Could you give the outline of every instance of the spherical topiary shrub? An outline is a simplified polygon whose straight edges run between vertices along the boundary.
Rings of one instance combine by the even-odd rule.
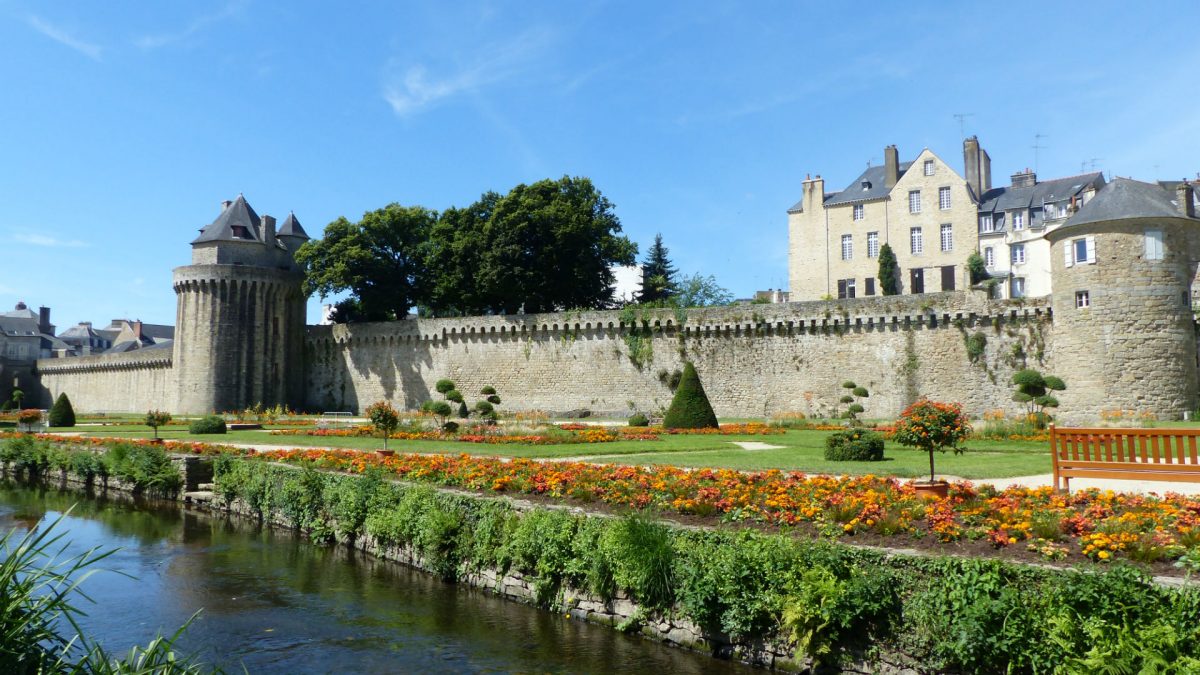
[[[849,430],[834,433],[827,437],[824,454],[824,458],[829,461],[879,461],[883,459],[884,445],[884,439],[878,434],[873,432],[853,430]]]
[[[679,386],[665,415],[663,424],[664,428],[719,428],[718,421],[692,363],[686,362]]]
[[[59,395],[55,401],[48,414],[48,423],[50,427],[74,427],[76,423],[76,419],[71,402],[65,392]]]
[[[210,434],[225,434],[227,431],[226,421],[220,415],[208,415],[192,421],[189,425],[189,433],[197,435]]]
[[[628,418],[628,426],[633,427],[645,427],[649,426],[649,421],[645,414],[640,413],[636,413]]]

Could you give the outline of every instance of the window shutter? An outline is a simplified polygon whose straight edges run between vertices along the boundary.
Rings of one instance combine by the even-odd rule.
[[[1145,234],[1145,259],[1150,260],[1159,260],[1163,259],[1163,234],[1161,230],[1147,230]]]
[[[1072,267],[1074,262],[1073,258],[1074,246],[1074,242],[1069,240],[1064,242],[1064,254],[1065,258],[1064,262],[1066,267]]]
[[[1087,261],[1089,264],[1093,264],[1097,263],[1095,245],[1095,240],[1093,236],[1088,236],[1086,239]]]

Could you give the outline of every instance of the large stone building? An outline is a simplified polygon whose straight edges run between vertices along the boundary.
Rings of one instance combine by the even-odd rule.
[[[901,162],[895,145],[884,149],[884,165],[870,167],[840,192],[827,193],[822,177],[805,178],[802,199],[788,210],[790,299],[795,300],[866,297],[883,294],[878,278],[880,248],[887,243],[896,255],[899,271],[899,288],[905,294],[960,290],[967,282],[965,263],[968,256],[979,248],[976,220],[978,196],[990,189],[990,158],[973,137],[964,142],[965,178],[929,149],[922,150],[912,161]]]
[[[239,197],[193,243],[193,264],[174,271],[178,310],[174,348],[37,361],[36,376],[43,405],[65,391],[80,411],[140,411],[163,407],[179,413],[199,413],[281,403],[304,409],[359,411],[380,399],[411,409],[436,395],[435,382],[450,377],[466,392],[496,386],[509,410],[589,410],[620,414],[634,408],[652,413],[670,402],[669,373],[693,361],[719,416],[756,417],[784,411],[829,414],[842,392],[839,384],[849,378],[870,389],[869,416],[893,416],[919,396],[962,402],[972,415],[1007,406],[1014,413],[1010,380],[1014,371],[1028,366],[1061,376],[1068,384],[1058,416],[1063,423],[1095,419],[1105,408],[1149,412],[1168,420],[1197,409],[1197,326],[1186,303],[1200,252],[1200,231],[1189,184],[1174,191],[1122,178],[1105,186],[1048,235],[1054,292],[1050,299],[992,300],[982,289],[688,310],[647,310],[634,316],[615,311],[429,319],[305,327],[299,274],[291,256],[306,236],[292,217],[278,231]],[[912,221],[901,213],[898,227],[913,228]],[[943,185],[922,181],[920,191]]]

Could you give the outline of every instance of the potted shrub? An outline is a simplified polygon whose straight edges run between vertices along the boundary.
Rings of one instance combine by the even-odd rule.
[[[971,428],[960,404],[943,403],[922,399],[909,406],[901,415],[897,421],[893,437],[896,442],[927,451],[929,458],[930,476],[928,481],[914,481],[913,485],[919,494],[945,497],[948,491],[948,482],[936,480],[934,453],[952,450],[958,455],[967,449],[960,445],[970,433]]]
[[[149,410],[144,419],[144,423],[153,429],[154,435],[151,443],[161,443],[161,438],[160,440],[157,434],[158,427],[168,424],[172,418],[170,414],[166,412],[157,410]]]
[[[394,453],[387,448],[388,437],[399,426],[399,414],[392,405],[386,401],[378,401],[367,408],[366,414],[375,430],[382,435],[384,446],[383,450],[378,451],[380,455],[388,456]]]
[[[42,422],[43,416],[42,410],[38,409],[23,409],[18,412],[17,419],[19,429],[28,432],[32,433],[38,425]]]

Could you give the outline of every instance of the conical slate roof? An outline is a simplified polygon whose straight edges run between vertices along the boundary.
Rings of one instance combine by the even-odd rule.
[[[1060,229],[1098,222],[1118,220],[1150,218],[1177,218],[1194,221],[1199,219],[1185,217],[1176,204],[1176,195],[1155,184],[1147,183],[1131,179],[1118,177],[1097,192],[1095,196],[1079,209]]]
[[[293,213],[289,213],[288,217],[284,220],[279,229],[277,235],[280,236],[293,236],[305,239],[311,239],[309,237]]]
[[[226,208],[222,212],[214,222],[202,229],[198,238],[194,240],[191,244],[216,241],[259,241],[259,234],[261,221],[259,216],[246,201],[240,193],[237,198]],[[239,225],[242,229],[242,236],[235,236],[235,229]]]

